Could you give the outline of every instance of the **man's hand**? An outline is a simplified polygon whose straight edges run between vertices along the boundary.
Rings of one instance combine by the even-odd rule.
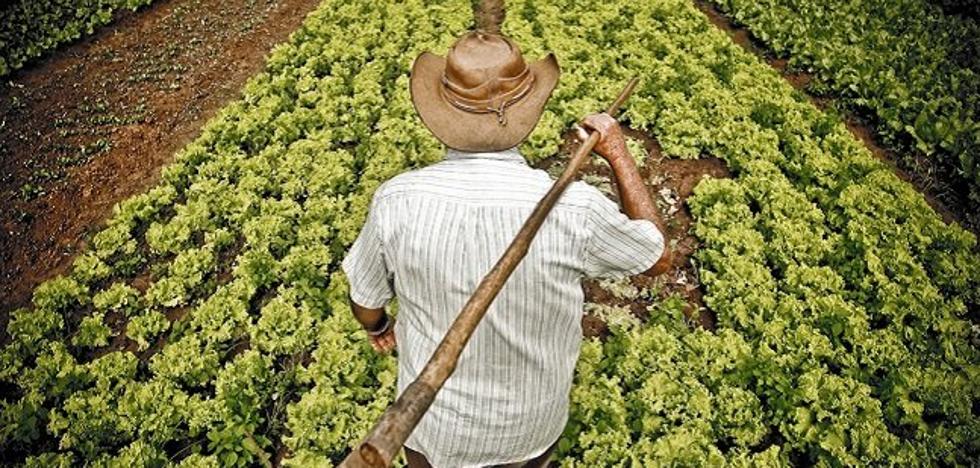
[[[376,336],[368,335],[369,341],[372,347],[376,352],[383,353],[387,353],[395,349],[397,345],[394,330],[394,319],[391,319],[391,324],[388,328],[387,331],[380,335]]]
[[[378,352],[389,352],[396,347],[396,342],[394,332],[394,319],[387,315],[383,307],[379,308],[369,308],[361,306],[349,298],[349,302],[354,316],[368,334],[369,341],[373,349]],[[371,335],[370,330],[380,330],[384,328],[384,332],[376,336]]]
[[[613,117],[606,113],[599,113],[587,116],[576,129],[578,138],[584,143],[589,137],[588,129],[600,133],[600,139],[592,150],[612,164],[617,160],[630,157],[620,125]]]

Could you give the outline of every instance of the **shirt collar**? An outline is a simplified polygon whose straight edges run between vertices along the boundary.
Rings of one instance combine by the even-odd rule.
[[[527,161],[520,153],[516,146],[505,150],[490,152],[466,152],[458,150],[452,148],[448,148],[445,158],[447,160],[486,159],[508,161],[517,162],[527,165]]]

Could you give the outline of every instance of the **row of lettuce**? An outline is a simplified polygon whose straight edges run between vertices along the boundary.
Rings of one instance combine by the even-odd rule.
[[[133,10],[148,4],[153,0],[80,0],[58,1],[16,0],[0,7],[0,78],[20,68],[29,61],[61,45],[93,33],[95,29],[111,21],[115,12],[123,8]]]
[[[564,73],[543,118],[522,150],[533,162],[555,153],[561,131],[581,115],[601,108],[631,75],[643,79],[624,116],[632,125],[656,135],[669,155],[694,158],[709,152],[729,162],[734,179],[702,181],[691,204],[704,247],[698,254],[706,301],[720,319],[716,334],[684,327],[676,301],[654,306],[648,324],[616,323],[608,340],[585,343],[572,396],[572,413],[558,452],[562,465],[616,465],[967,464],[980,454],[980,419],[976,414],[980,357],[967,314],[978,302],[980,263],[975,237],[956,226],[945,225],[914,191],[871,157],[835,116],[816,110],[777,75],[718,31],[686,0],[557,4],[509,1],[505,29],[532,58],[556,51]],[[442,149],[415,117],[406,80],[412,59],[423,50],[443,51],[470,24],[469,2],[418,0],[383,6],[364,0],[325,1],[269,59],[265,70],[164,170],[159,186],[122,203],[67,276],[49,281],[35,291],[32,307],[15,311],[7,328],[11,342],[0,351],[0,383],[5,389],[0,416],[2,461],[37,466],[255,465],[278,460],[298,466],[337,463],[394,397],[394,359],[373,354],[350,314],[339,262],[361,227],[373,189],[396,173],[440,160]]]
[[[925,0],[873,0],[864,2],[775,0],[712,0],[739,23],[746,25],[753,34],[779,55],[788,56],[791,67],[812,72],[819,80],[810,87],[813,91],[841,96],[849,106],[871,114],[885,140],[897,148],[913,148],[939,161],[938,170],[953,172],[952,179],[965,181],[974,207],[980,207],[980,55],[980,25],[972,18],[944,14],[941,9]]]

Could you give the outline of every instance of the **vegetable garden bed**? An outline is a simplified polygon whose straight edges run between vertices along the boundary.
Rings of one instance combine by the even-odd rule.
[[[172,161],[175,152],[197,137],[203,125],[225,105],[238,97],[247,79],[262,70],[268,52],[301,25],[304,16],[318,5],[320,0],[169,0],[127,13],[84,40],[60,48],[41,61],[0,80],[0,197],[5,203],[0,216],[0,329],[5,328],[8,311],[30,303],[31,291],[42,282],[67,271],[74,256],[86,246],[117,203],[155,186],[161,167]]]
[[[0,77],[7,75],[25,64],[60,45],[91,34],[99,27],[110,22],[118,10],[126,9],[133,11],[150,3],[153,0],[109,0],[87,1],[80,0],[41,2],[29,0],[16,0],[0,5]]]
[[[710,154],[723,160],[732,177],[701,180],[687,201],[700,247],[694,254],[705,305],[718,317],[714,332],[685,325],[685,299],[661,299],[630,284],[599,284],[609,297],[628,302],[650,298],[645,323],[610,299],[603,307],[589,306],[610,325],[607,338],[584,343],[572,396],[572,414],[557,454],[562,465],[749,465],[968,464],[980,454],[977,312],[980,260],[974,235],[940,219],[919,194],[856,141],[838,118],[820,111],[765,64],[733,43],[687,0],[660,0],[649,2],[511,2],[503,29],[533,58],[554,50],[565,71],[539,126],[521,150],[536,163],[559,151],[561,131],[580,116],[600,108],[629,76],[643,77],[624,117],[633,128],[654,135],[669,158],[696,160]],[[418,120],[408,96],[407,75],[411,60],[422,50],[443,50],[470,24],[469,2],[407,2],[384,6],[368,1],[325,1],[245,88],[243,98],[226,107],[166,169],[159,185],[123,203],[68,274],[36,289],[32,307],[16,311],[8,327],[11,343],[0,352],[0,379],[5,387],[0,443],[5,457],[35,465],[180,463],[185,466],[244,465],[270,461],[302,465],[337,462],[393,399],[395,360],[373,354],[346,306],[346,283],[337,265],[357,233],[374,188],[399,172],[439,160],[443,151]],[[131,352],[86,353],[108,344],[105,317],[125,317],[126,343],[141,352],[166,343],[144,361]]]
[[[976,228],[980,209],[980,85],[980,25],[972,18],[947,14],[927,0],[893,0],[860,2],[711,0],[737,22],[744,25],[778,57],[785,59],[788,69],[813,74],[806,88],[815,95],[838,97],[842,106],[872,122],[880,138],[899,155],[898,161],[947,203],[960,206],[965,218]]]

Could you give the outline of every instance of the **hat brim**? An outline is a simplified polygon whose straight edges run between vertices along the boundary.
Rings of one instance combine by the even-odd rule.
[[[414,62],[410,79],[410,87],[412,102],[423,122],[433,135],[448,147],[463,151],[497,151],[513,147],[522,142],[537,124],[546,103],[557,83],[560,72],[554,53],[544,58],[528,65],[535,78],[534,86],[529,93],[505,110],[506,125],[500,125],[496,113],[474,113],[461,110],[447,101],[440,90],[442,77],[446,66],[446,58],[425,51]]]

